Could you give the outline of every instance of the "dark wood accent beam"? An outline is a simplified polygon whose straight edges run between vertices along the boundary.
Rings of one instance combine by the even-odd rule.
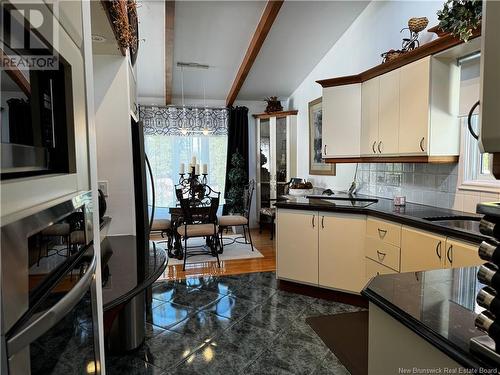
[[[324,159],[326,163],[332,163],[336,164],[347,163],[368,163],[366,162],[375,163],[421,163],[442,164],[446,164],[457,163],[459,160],[459,156],[382,156],[378,157],[368,157],[346,158],[328,158]]]
[[[254,118],[267,119],[272,117],[276,117],[280,118],[281,117],[285,117],[289,115],[297,115],[298,111],[299,110],[292,110],[288,111],[284,111],[269,113],[254,114],[252,115]]]
[[[271,28],[276,18],[284,0],[272,0],[268,1],[252,38],[249,46],[235,78],[226,100],[226,105],[230,106],[234,103],[243,84]]]
[[[31,86],[29,81],[25,77],[19,69],[11,64],[11,67],[5,70],[6,73],[23,92],[27,97],[31,97]],[[5,52],[0,48],[0,55],[2,62],[10,59],[8,55],[4,53]]]
[[[356,75],[346,76],[315,81],[325,88],[365,82],[365,81],[381,75],[428,56],[436,54],[463,43],[460,39],[450,34],[446,34],[446,35],[427,43],[393,60],[376,66]],[[481,30],[477,29],[474,33],[472,39],[479,37],[481,34]]]
[[[173,69],[174,63],[173,59],[174,49],[174,36],[175,14],[175,1],[171,0],[165,1],[165,105],[168,105],[172,103],[173,79]]]

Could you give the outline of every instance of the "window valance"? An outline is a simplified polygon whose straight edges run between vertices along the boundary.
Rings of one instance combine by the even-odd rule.
[[[200,134],[212,136],[226,136],[228,129],[228,110],[225,108],[208,108],[186,107],[162,106],[145,106],[141,105],[139,108],[139,117],[143,122],[145,135],[187,136],[200,135]]]

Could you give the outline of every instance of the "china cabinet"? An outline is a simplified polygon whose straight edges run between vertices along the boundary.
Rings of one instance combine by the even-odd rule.
[[[256,161],[257,169],[256,173],[257,179],[257,218],[260,217],[261,208],[272,208],[274,203],[278,197],[285,194],[286,184],[290,179],[296,175],[296,139],[297,111],[287,111],[268,114],[263,114],[253,115],[256,119],[257,136]]]

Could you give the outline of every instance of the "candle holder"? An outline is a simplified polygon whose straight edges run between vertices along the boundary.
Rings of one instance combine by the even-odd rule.
[[[183,173],[179,173],[179,180],[178,187],[182,192],[182,196],[187,196],[194,202],[201,201],[203,199],[205,190],[204,185],[206,185],[208,178],[207,179],[208,173],[203,173],[202,175],[196,174],[194,166],[192,169],[191,167],[191,172],[187,174]]]

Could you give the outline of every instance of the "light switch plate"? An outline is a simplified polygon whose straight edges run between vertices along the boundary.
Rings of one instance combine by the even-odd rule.
[[[105,197],[108,197],[108,181],[98,181],[98,189],[100,189],[103,193]]]

